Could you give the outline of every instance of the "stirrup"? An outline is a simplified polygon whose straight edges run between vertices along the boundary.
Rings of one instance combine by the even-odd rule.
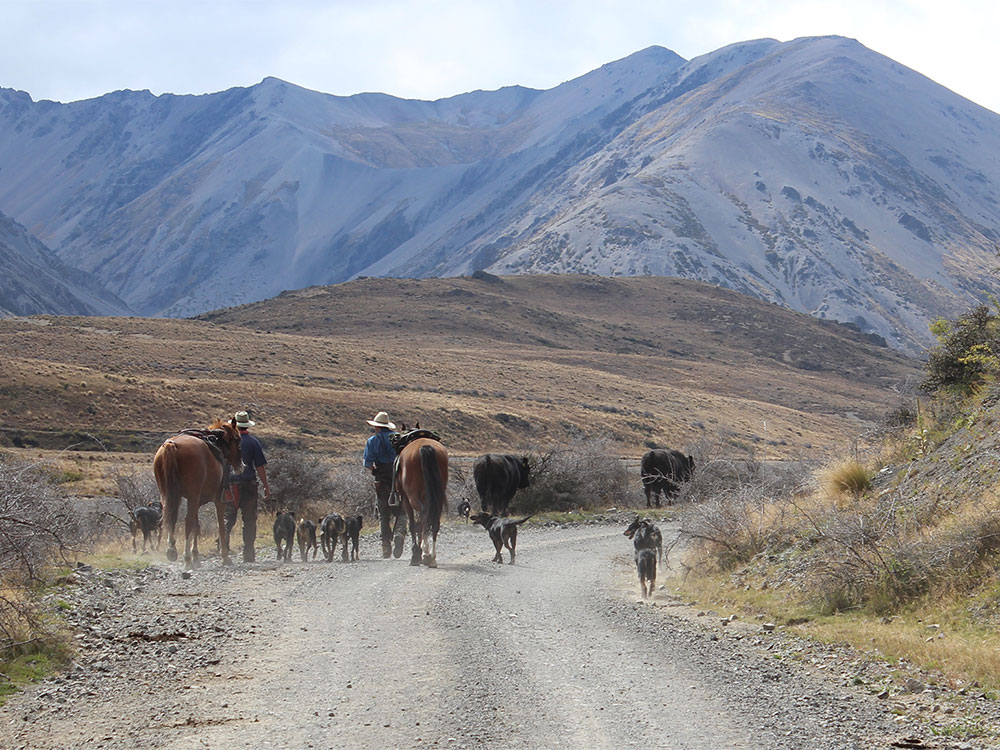
[[[399,497],[397,492],[392,491],[389,496],[387,501],[388,507],[395,507],[399,505]]]

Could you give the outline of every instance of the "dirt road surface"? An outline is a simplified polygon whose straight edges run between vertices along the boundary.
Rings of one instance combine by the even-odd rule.
[[[282,565],[271,560],[273,549],[260,550],[257,564],[222,568],[215,559],[184,580],[179,564],[156,563],[144,571],[80,571],[80,581],[56,595],[80,633],[78,661],[68,673],[35,686],[0,709],[0,748],[29,748],[351,748],[882,748],[907,732],[876,698],[774,659],[743,636],[716,635],[689,619],[672,616],[668,592],[658,591],[653,605],[640,603],[629,543],[614,524],[522,528],[516,566],[492,564],[492,547],[483,529],[454,524],[442,530],[437,570],[410,567],[407,560],[377,560],[375,539],[364,539],[360,562],[298,562]]]

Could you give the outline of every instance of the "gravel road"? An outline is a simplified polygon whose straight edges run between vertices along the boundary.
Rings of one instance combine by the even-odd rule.
[[[36,685],[0,709],[0,748],[47,748],[423,748],[886,748],[917,729],[893,716],[886,701],[788,661],[775,659],[758,625],[715,629],[674,614],[679,608],[666,591],[658,591],[652,605],[640,603],[629,543],[615,524],[546,527],[529,523],[521,529],[517,566],[491,564],[492,547],[483,529],[456,524],[445,526],[439,544],[439,569],[412,568],[406,560],[378,560],[375,539],[363,538],[360,562],[297,562],[284,565],[269,561],[223,569],[213,558],[186,580],[179,566],[159,562],[142,571],[80,571],[79,580],[56,595],[78,633],[79,658],[69,673]],[[912,745],[916,747],[964,747],[958,743]]]

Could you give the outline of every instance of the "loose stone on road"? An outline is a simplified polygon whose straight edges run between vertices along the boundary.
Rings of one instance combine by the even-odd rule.
[[[492,564],[493,548],[483,530],[456,523],[442,529],[437,570],[409,566],[406,560],[382,560],[371,537],[363,540],[362,559],[355,563],[264,563],[223,569],[215,559],[184,581],[179,566],[159,562],[146,571],[90,572],[58,596],[73,605],[71,619],[81,630],[78,664],[66,675],[32,688],[0,709],[0,746],[31,748],[101,747],[110,750],[129,748],[487,747],[494,748],[878,748],[900,736],[901,727],[878,699],[831,683],[728,637],[714,639],[706,629],[669,614],[669,608],[640,604],[630,545],[615,524],[550,527],[529,524],[521,532],[516,566]]]

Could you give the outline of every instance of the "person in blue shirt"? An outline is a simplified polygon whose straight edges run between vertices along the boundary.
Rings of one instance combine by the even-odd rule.
[[[258,509],[258,479],[263,487],[265,502],[271,499],[266,467],[266,460],[260,441],[247,430],[256,424],[251,420],[247,411],[238,411],[235,415],[236,424],[240,431],[243,472],[231,478],[232,501],[226,504],[225,521],[225,531],[228,536],[235,525],[238,513],[242,511],[243,531],[243,562],[255,562],[255,545]]]
[[[366,442],[363,459],[365,467],[371,472],[375,479],[376,500],[380,518],[380,528],[383,558],[389,558],[391,553],[397,558],[401,556],[406,530],[406,521],[400,512],[400,506],[396,504],[390,505],[390,498],[393,488],[394,466],[396,452],[389,441],[396,427],[390,420],[386,411],[379,411],[373,419],[367,420],[367,424],[374,428],[374,433]],[[390,519],[394,521],[390,527]]]

